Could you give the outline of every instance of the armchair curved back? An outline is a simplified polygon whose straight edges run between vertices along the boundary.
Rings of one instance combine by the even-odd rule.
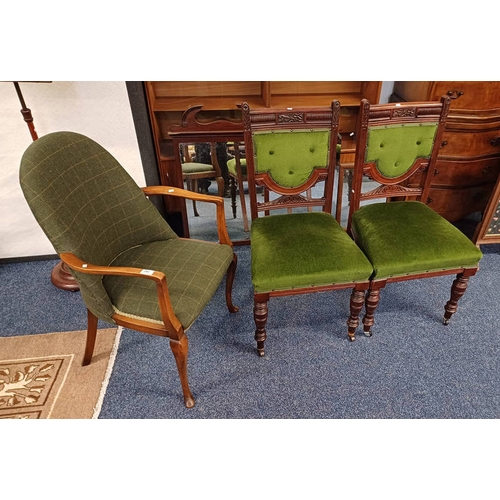
[[[72,252],[81,259],[99,265],[108,265],[124,250],[145,243],[173,238],[177,236],[132,178],[111,154],[90,138],[74,132],[56,132],[43,136],[31,144],[22,157],[20,168],[20,184],[29,207],[57,253]],[[83,299],[87,306],[98,318],[112,322],[113,308],[102,283],[102,277],[72,271],[80,287]]]

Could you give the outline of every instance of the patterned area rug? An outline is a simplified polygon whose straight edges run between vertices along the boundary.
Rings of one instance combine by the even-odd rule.
[[[0,419],[89,419],[98,417],[107,385],[112,369],[122,328],[98,329],[97,338],[92,361],[89,366],[82,366],[86,335],[86,331],[63,332],[0,338]]]

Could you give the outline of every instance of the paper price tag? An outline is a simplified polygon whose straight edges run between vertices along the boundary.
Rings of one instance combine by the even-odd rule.
[[[140,271],[140,274],[149,275],[151,275],[155,272],[152,270],[144,269]]]

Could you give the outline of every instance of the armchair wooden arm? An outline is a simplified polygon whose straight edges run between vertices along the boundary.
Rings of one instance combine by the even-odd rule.
[[[160,329],[161,325],[156,326],[149,326],[149,333],[165,336],[165,328],[170,339],[174,341],[179,341],[183,334],[182,326],[175,314],[172,307],[165,275],[164,272],[130,267],[94,265],[83,261],[71,252],[60,253],[60,258],[64,262],[72,269],[81,273],[97,275],[124,276],[148,279],[155,281],[157,292],[159,305],[162,317],[165,327]],[[122,315],[115,314],[114,319],[123,326],[127,326],[125,323],[132,325],[129,319]],[[146,321],[142,321],[143,326],[151,323]],[[134,325],[139,320],[134,319]]]
[[[149,186],[141,188],[146,196],[156,195],[171,196],[216,204],[216,215],[218,236],[220,244],[225,244],[233,246],[232,242],[227,231],[224,207],[224,198],[217,196],[207,195],[171,186]]]

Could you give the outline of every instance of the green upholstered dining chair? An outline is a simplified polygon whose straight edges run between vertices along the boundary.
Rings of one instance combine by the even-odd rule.
[[[384,104],[372,105],[366,100],[362,100],[356,130],[356,151],[348,227],[354,239],[373,265],[374,271],[366,303],[365,335],[370,336],[374,318],[374,312],[380,300],[380,290],[389,282],[426,278],[451,274],[457,274],[452,286],[451,296],[446,304],[443,321],[446,325],[457,308],[457,302],[465,292],[469,278],[476,273],[482,254],[469,238],[453,225],[426,205],[431,181],[436,165],[436,160],[441,143],[450,101],[450,97],[443,97],[441,102]],[[372,184],[362,182],[364,178],[372,179]]]
[[[83,301],[88,311],[88,330],[83,365],[91,362],[97,331],[98,320],[152,334],[167,337],[177,364],[185,405],[192,408],[194,400],[189,387],[187,373],[188,343],[186,332],[208,303],[226,275],[226,301],[230,312],[238,311],[231,301],[231,292],[237,261],[225,225],[223,200],[219,197],[207,196],[168,186],[150,186],[141,189],[111,154],[90,138],[74,132],[56,132],[43,136],[31,144],[22,157],[20,168],[20,183],[25,197],[36,219],[63,262],[67,264],[79,285]],[[215,243],[179,238],[148,198],[153,195],[173,196],[215,203],[218,222],[219,242]]]
[[[339,101],[334,101],[330,107],[273,109],[250,109],[247,103],[242,103],[242,110],[251,214],[252,221],[250,230],[251,252],[251,275],[254,292],[254,318],[256,326],[255,338],[259,355],[263,357],[268,315],[268,302],[271,297],[310,293],[340,289],[352,289],[348,322],[348,338],[353,340],[373,269],[369,261],[331,214],[340,109]],[[257,201],[257,186],[262,186],[268,195],[263,201]]]

